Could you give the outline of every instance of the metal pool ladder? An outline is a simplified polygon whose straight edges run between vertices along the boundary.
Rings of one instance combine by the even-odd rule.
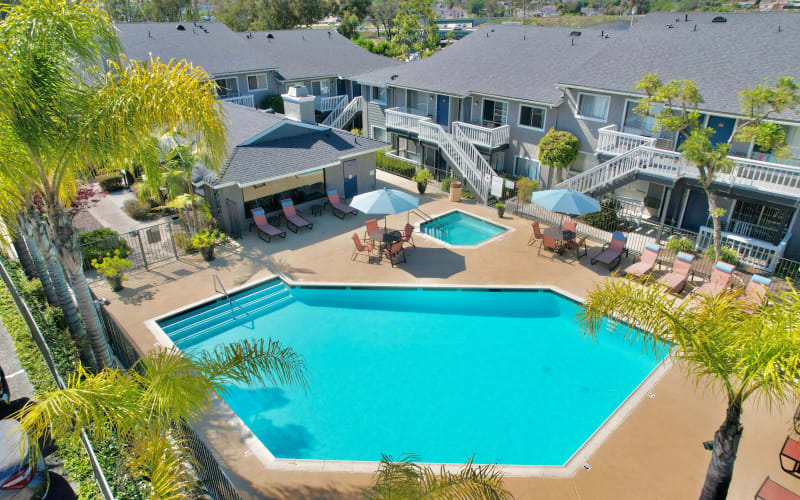
[[[234,307],[231,300],[230,296],[219,278],[217,272],[214,275],[214,286],[215,292],[224,294],[231,309],[232,319],[236,319]],[[221,288],[221,292],[217,287],[217,283]]]
[[[431,227],[435,230],[433,236],[438,237],[442,235],[442,233],[446,235],[447,228],[437,222],[435,222],[433,217],[418,208],[415,208],[410,212],[416,215],[423,219],[420,224],[420,229],[422,233],[422,223],[426,224]]]

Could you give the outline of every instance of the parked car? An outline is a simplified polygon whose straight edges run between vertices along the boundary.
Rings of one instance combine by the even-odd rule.
[[[0,424],[0,500],[37,500],[46,498],[49,489],[50,479],[42,454],[38,450],[38,445],[30,440],[23,430],[19,422],[13,419],[1,419]]]

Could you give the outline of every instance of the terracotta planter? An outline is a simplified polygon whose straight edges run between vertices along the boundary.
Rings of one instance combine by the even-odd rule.
[[[208,247],[203,247],[199,249],[200,252],[202,256],[205,261],[210,261],[214,259],[214,249],[213,245]]]
[[[112,291],[116,292],[121,290],[123,288],[122,283],[122,277],[123,276],[119,275],[114,277],[106,277],[106,280],[110,287]]]

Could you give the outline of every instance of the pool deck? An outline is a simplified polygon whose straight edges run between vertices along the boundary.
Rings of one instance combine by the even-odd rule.
[[[594,283],[610,275],[601,265],[591,266],[588,256],[578,261],[549,254],[526,245],[531,232],[529,221],[507,213],[500,223],[515,229],[478,248],[445,248],[429,238],[415,237],[417,248],[407,251],[407,263],[392,268],[387,260],[368,262],[364,255],[351,262],[353,232],[363,233],[364,221],[370,217],[361,215],[340,220],[329,213],[308,219],[315,224],[313,231],[302,230],[267,244],[251,232],[244,239],[217,249],[217,257],[211,264],[194,255],[133,272],[119,294],[111,292],[102,281],[93,285],[97,294],[112,300],[108,308],[143,353],[153,348],[156,339],[144,322],[214,295],[213,277],[216,273],[228,289],[280,273],[298,282],[508,285],[552,285],[583,298]],[[506,477],[506,485],[518,499],[685,499],[698,497],[710,456],[702,447],[725,418],[725,400],[720,395],[687,379],[681,366],[672,366],[650,390],[655,397],[644,397],[618,427],[587,459],[592,470],[579,469],[571,478]],[[224,466],[228,475],[245,498],[306,499],[360,498],[360,491],[370,483],[370,474],[341,472],[311,472],[267,469],[248,447],[247,438],[231,424],[232,417],[223,410],[211,414],[195,427]],[[777,455],[791,426],[794,404],[771,408],[747,404],[743,416],[744,430],[728,499],[751,499],[767,475],[788,488],[800,493],[800,481],[781,471]],[[421,197],[421,209],[432,215],[458,209],[498,222],[496,210],[467,202],[452,203],[442,193],[432,192]],[[379,183],[416,193],[414,184],[379,171]],[[402,229],[406,214],[388,217],[388,227]],[[589,256],[595,255],[600,249],[589,246]],[[380,450],[395,454],[412,450]]]

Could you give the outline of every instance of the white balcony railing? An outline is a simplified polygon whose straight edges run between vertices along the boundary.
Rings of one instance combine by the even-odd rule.
[[[254,97],[251,93],[247,95],[242,95],[234,97],[222,98],[222,101],[230,102],[236,104],[253,108],[255,108]]]
[[[508,144],[510,140],[510,125],[505,125],[493,128],[485,127],[473,124],[462,122],[454,122],[453,126],[459,128],[463,134],[467,137],[470,142],[490,149]]]
[[[347,99],[347,96],[332,96],[328,97],[320,96],[315,96],[315,108],[319,111],[323,112],[327,111],[331,111],[337,107],[342,101]]]
[[[385,110],[386,122],[387,127],[412,133],[419,134],[420,131],[419,122],[431,122],[430,118],[409,113],[399,110],[399,108],[393,108]]]
[[[623,154],[639,146],[647,146],[654,147],[656,142],[656,138],[652,138],[618,131],[616,125],[610,125],[599,129],[598,140],[596,150],[602,153],[618,155]]]
[[[769,272],[774,271],[775,267],[783,256],[787,244],[792,235],[789,231],[777,246],[758,239],[729,232],[721,232],[721,245],[730,247],[737,251],[741,262]],[[713,244],[713,228],[706,226],[701,226],[696,241],[696,250],[701,251]]]

